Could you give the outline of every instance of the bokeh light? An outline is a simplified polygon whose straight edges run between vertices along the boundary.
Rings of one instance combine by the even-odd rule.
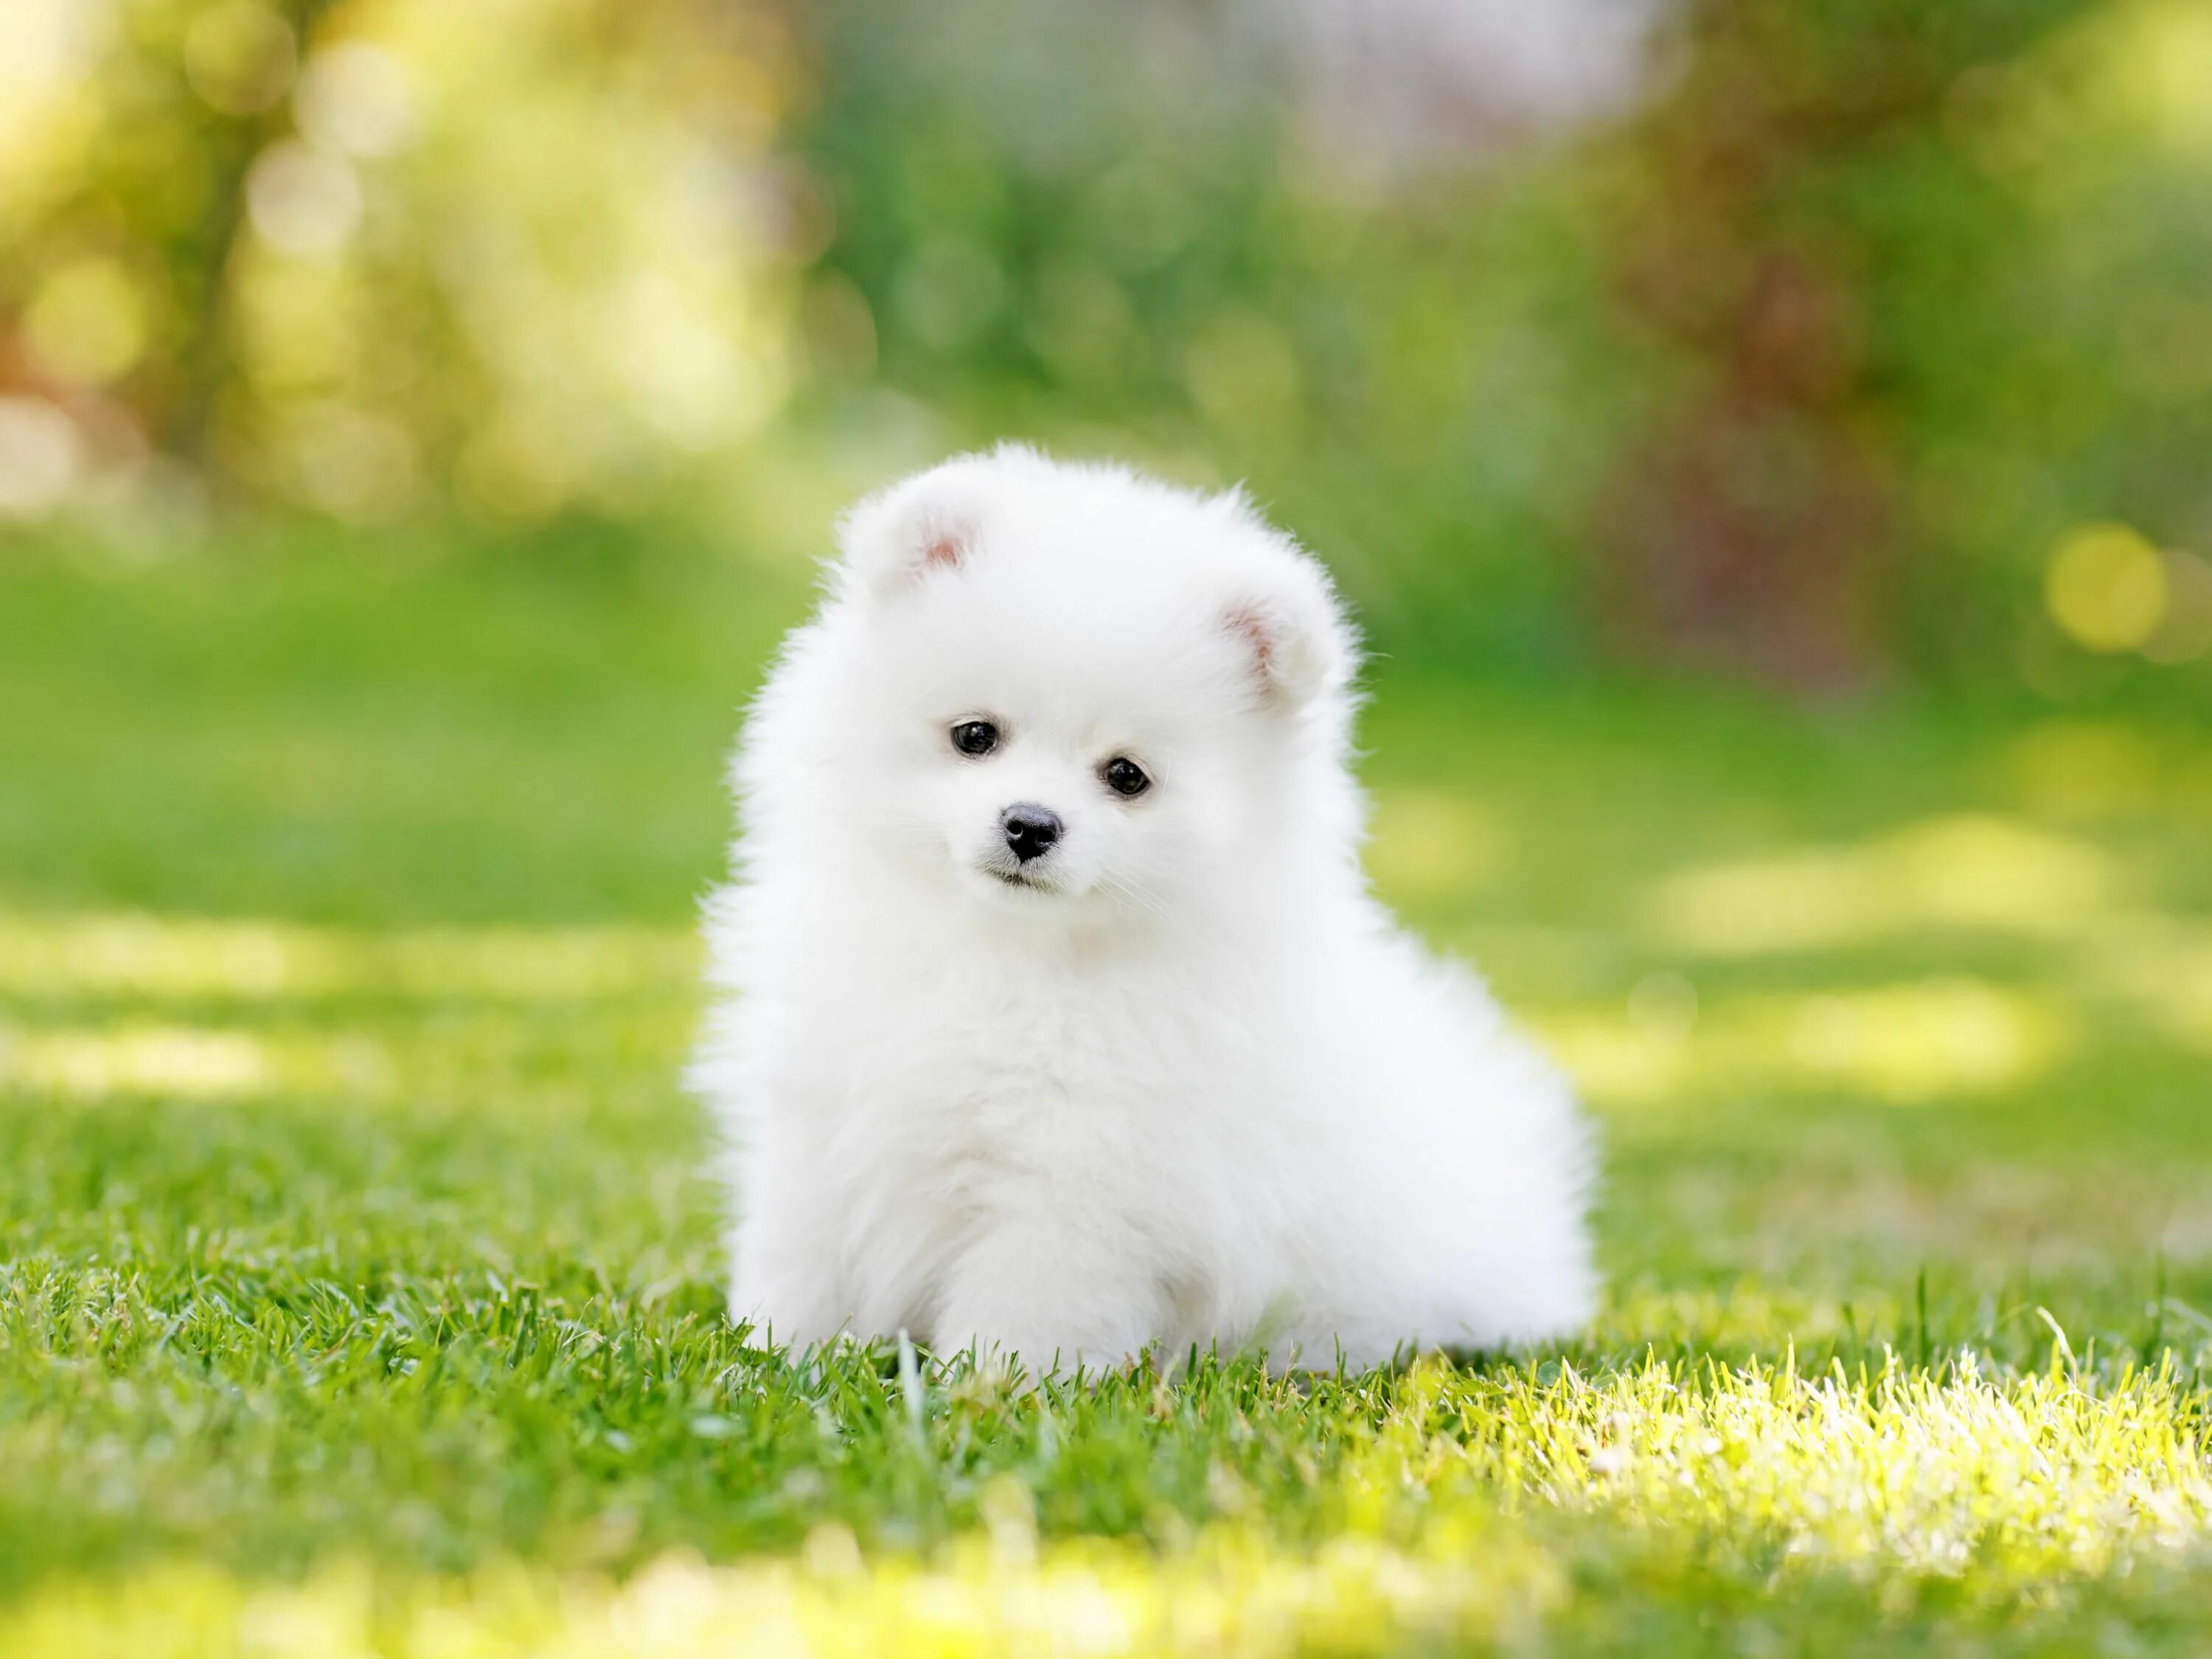
[[[291,22],[267,6],[247,0],[224,0],[199,10],[183,36],[183,66],[192,89],[216,111],[232,116],[255,114],[270,108],[291,88],[299,46]]]
[[[148,343],[143,296],[126,270],[115,259],[94,258],[63,265],[46,276],[23,317],[25,344],[36,363],[58,380],[94,387],[113,381],[136,364]]]
[[[2106,524],[2086,526],[2071,533],[2058,548],[2050,565],[2045,592],[2051,617],[2069,636],[2092,650],[2109,653],[2135,650],[2156,635],[2168,611],[2166,563],[2156,549],[2125,525]]]
[[[48,513],[67,499],[81,465],[81,448],[76,429],[65,414],[52,404],[33,397],[0,397],[0,515],[29,517]]]

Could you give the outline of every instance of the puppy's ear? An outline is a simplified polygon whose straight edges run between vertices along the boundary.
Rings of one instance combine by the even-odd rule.
[[[1263,706],[1290,713],[1305,708],[1325,693],[1342,691],[1356,664],[1356,636],[1326,569],[1290,538],[1268,524],[1240,486],[1212,497],[1208,504],[1244,567],[1220,616],[1221,625],[1241,651],[1247,678]]]
[[[1324,692],[1342,687],[1348,670],[1352,650],[1348,630],[1326,578],[1302,555],[1292,554],[1296,563],[1285,580],[1232,602],[1223,616],[1224,627],[1243,652],[1247,672],[1266,704],[1288,712],[1304,708]]]
[[[954,462],[909,478],[861,502],[843,520],[840,537],[843,568],[863,592],[878,599],[899,592],[935,572],[957,570],[972,556],[981,526],[980,493],[969,488],[961,463]]]

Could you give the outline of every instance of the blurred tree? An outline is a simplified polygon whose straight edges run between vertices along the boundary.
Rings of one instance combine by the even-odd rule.
[[[2162,544],[2212,542],[2200,454],[2212,400],[2189,392],[2212,232],[2212,161],[2199,137],[2202,0],[1683,1],[1654,56],[1656,84],[1627,115],[1588,135],[1497,147],[1516,98],[1462,81],[1414,140],[1394,106],[1362,137],[1360,76],[1253,46],[1252,7],[1041,5],[1009,18],[992,0],[873,0],[825,9],[826,100],[806,137],[840,207],[815,311],[836,341],[866,337],[872,372],[942,420],[941,444],[1017,431],[1252,484],[1332,559],[1393,647],[1462,658],[1570,660],[1593,637],[1616,655],[1720,666],[1805,686],[1853,685],[1892,670],[1986,672],[2050,641],[2042,570],[2072,527],[2116,517]],[[1285,15],[1318,40],[1395,33],[1362,64],[1407,62],[1425,22],[1443,28],[1428,88],[1468,30],[1510,29],[1504,12],[1407,5],[1374,11],[1307,0]],[[2170,592],[2202,592],[2197,564],[2175,564]]]
[[[1449,142],[1496,133],[1458,103],[1415,144],[1399,111],[1352,157],[1342,137],[1345,82],[1329,79],[1318,112],[1303,101],[1313,66],[1253,36],[1250,11],[1158,0],[1111,9],[1067,3],[1026,9],[1013,37],[995,0],[872,0],[825,8],[824,100],[805,137],[836,202],[838,234],[817,283],[841,298],[822,311],[843,338],[854,306],[871,319],[874,373],[939,417],[941,445],[1018,433],[1080,452],[1117,453],[1200,482],[1243,479],[1313,541],[1357,593],[1370,625],[1396,640],[1504,661],[1559,658],[1571,514],[1625,415],[1618,329],[1598,301],[1583,193],[1554,155],[1450,158]]]
[[[453,507],[495,525],[692,508],[760,541],[811,547],[831,499],[958,445],[1018,434],[1253,489],[1332,562],[1389,648],[1462,661],[1571,664],[1592,652],[1722,665],[1806,686],[1998,667],[2052,692],[2136,657],[2165,666],[2212,653],[2212,7],[2189,0],[1590,0],[1534,9],[1503,0],[7,0],[0,5],[0,515],[137,501],[141,521],[167,522],[203,488],[362,520]]]
[[[448,494],[483,517],[528,520],[576,506],[619,512],[750,434],[783,395],[782,316],[792,272],[819,246],[811,187],[775,143],[806,83],[800,46],[771,0],[489,0],[461,8],[403,0],[15,0],[15,28],[47,42],[28,82],[37,106],[0,149],[0,330],[12,343],[3,384],[67,418],[86,474],[127,483],[149,453],[237,492],[359,518],[390,516]]]
[[[1899,645],[1913,578],[1904,567],[1929,551],[1925,506],[1909,493],[1920,453],[1947,437],[1962,358],[2021,359],[2037,322],[2008,304],[2009,272],[2037,244],[2027,208],[1956,143],[1980,78],[2003,73],[2039,40],[2090,10],[2086,0],[1981,0],[1932,9],[1914,0],[1807,5],[1798,0],[1699,0],[1680,18],[1674,75],[1665,94],[1622,135],[1626,175],[1612,232],[1626,304],[1671,347],[1681,389],[1623,457],[1596,526],[1597,604],[1614,641],[1635,653],[1720,664],[1798,684],[1835,686],[1864,678]]]

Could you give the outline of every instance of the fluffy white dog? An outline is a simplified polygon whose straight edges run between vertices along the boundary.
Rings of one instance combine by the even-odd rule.
[[[743,818],[733,883],[711,901],[707,929],[718,1004],[692,1075],[727,1135],[737,1212],[732,1311],[787,1343],[907,1332],[936,1351],[1016,1354],[1033,1370],[1219,1345],[1308,1366],[1365,1365],[1414,1346],[1486,1346],[1565,1334],[1587,1318],[1595,1285],[1585,1218],[1589,1145],[1568,1090],[1467,973],[1425,956],[1368,893],[1358,859],[1363,801],[1346,766],[1356,644],[1324,571],[1235,495],[1198,496],[1110,467],[1063,465],[1012,447],[916,475],[853,512],[817,616],[793,635],[753,710],[734,768]]]

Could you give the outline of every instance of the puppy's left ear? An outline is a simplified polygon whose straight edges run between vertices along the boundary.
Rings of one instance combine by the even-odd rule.
[[[1266,704],[1288,712],[1304,708],[1326,692],[1341,689],[1349,675],[1353,650],[1350,629],[1329,581],[1316,563],[1304,555],[1285,547],[1277,556],[1284,567],[1230,605],[1223,617],[1223,626],[1244,653],[1246,671]]]

